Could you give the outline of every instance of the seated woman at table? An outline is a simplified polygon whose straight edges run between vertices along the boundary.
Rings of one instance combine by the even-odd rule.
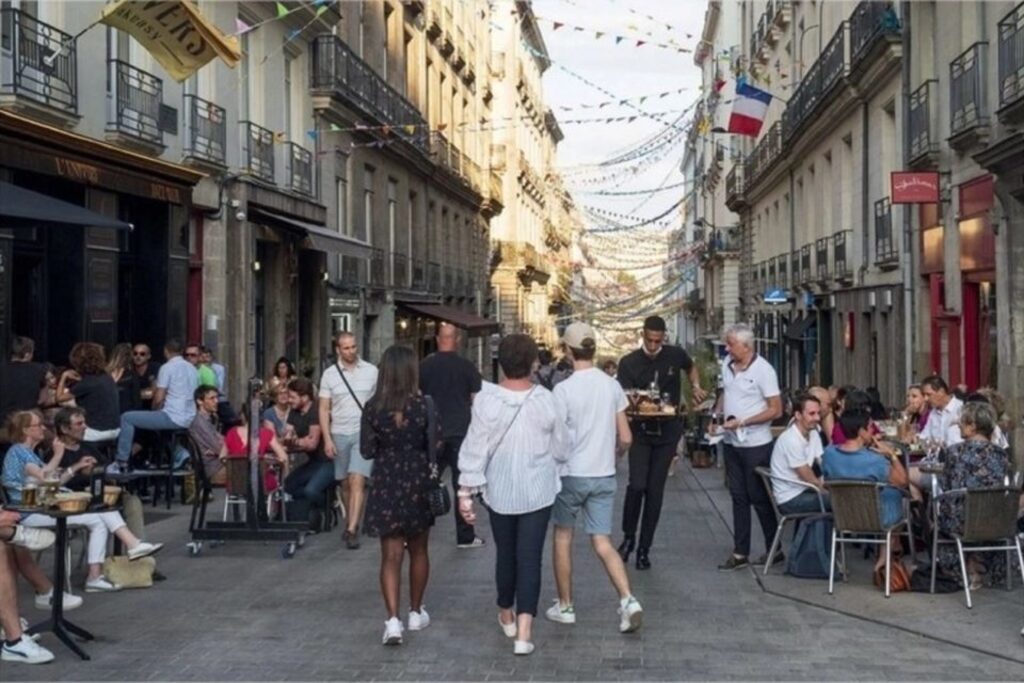
[[[268,394],[272,404],[264,410],[261,417],[262,427],[273,430],[279,439],[284,437],[288,426],[288,419],[291,413],[291,407],[288,394],[287,386],[278,386],[269,390]]]
[[[225,436],[219,459],[224,462],[229,459],[244,459],[248,457],[250,432],[249,425],[249,406],[243,405],[239,414],[240,424],[230,429]],[[287,474],[288,456],[273,430],[262,426],[259,428],[257,452],[262,460],[270,451],[282,468],[281,481]],[[265,491],[269,491],[277,488],[278,482],[276,475],[272,478],[267,473],[264,480]]]
[[[883,432],[870,416],[872,400],[868,393],[850,385],[841,388],[837,396],[839,407],[834,420],[834,425],[830,435],[830,443],[837,446],[843,444],[847,439],[840,425],[839,418],[847,412],[861,412],[866,414],[869,420],[868,429],[871,437],[866,446],[874,447],[875,438]]]
[[[997,420],[996,412],[990,404],[970,400],[963,407],[959,424],[963,440],[946,448],[942,457],[943,471],[937,475],[940,487],[944,491],[1001,486],[1012,469],[1007,451],[992,442]],[[1005,580],[1005,555],[997,552],[967,553],[968,573],[972,591],[986,583],[993,584]],[[940,501],[938,521],[940,531],[945,534],[961,533],[964,520],[964,498],[955,497]],[[958,553],[952,545],[943,545],[939,547],[938,562],[953,575],[960,577]]]
[[[914,441],[927,423],[930,412],[930,407],[924,396],[921,385],[917,384],[912,384],[907,387],[906,398],[906,404],[903,410],[898,435],[900,440],[906,443]]]
[[[21,503],[22,489],[30,480],[43,481],[56,474],[62,486],[80,471],[96,464],[92,457],[84,457],[67,470],[61,471],[59,466],[64,454],[64,443],[56,439],[52,445],[52,457],[45,464],[34,451],[44,441],[42,416],[36,411],[18,411],[9,416],[7,428],[12,444],[5,457],[0,479],[10,502],[16,505]],[[86,526],[89,530],[88,555],[89,568],[85,588],[86,592],[106,592],[119,590],[119,586],[108,581],[102,574],[103,562],[106,556],[108,535],[112,532],[126,546],[129,559],[133,560],[154,554],[161,549],[163,544],[153,544],[141,541],[127,527],[120,513],[112,511],[99,513],[84,513],[68,517],[69,524]],[[20,522],[27,527],[52,527],[56,524],[53,517],[40,513],[30,513]]]

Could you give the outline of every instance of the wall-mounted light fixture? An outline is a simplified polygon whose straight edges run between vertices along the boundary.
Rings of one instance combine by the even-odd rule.
[[[253,271],[257,273],[260,272],[261,268],[261,262],[258,260],[254,260],[252,263],[252,267]]]

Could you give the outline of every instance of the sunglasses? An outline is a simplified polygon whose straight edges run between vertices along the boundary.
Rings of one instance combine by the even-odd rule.
[[[185,353],[184,355],[187,357],[198,357],[199,355],[200,354],[196,353],[192,352],[194,353]]]

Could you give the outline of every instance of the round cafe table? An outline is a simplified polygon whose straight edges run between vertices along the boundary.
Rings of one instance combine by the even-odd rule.
[[[72,635],[84,640],[94,640],[94,636],[86,630],[65,619],[63,612],[63,598],[68,568],[66,564],[67,532],[67,519],[83,512],[68,512],[43,507],[33,508],[18,506],[5,506],[20,513],[45,515],[54,519],[56,538],[54,549],[55,557],[54,584],[51,614],[47,619],[31,626],[25,631],[29,636],[50,631],[67,647],[84,660],[91,660],[90,656],[73,640]],[[107,510],[112,508],[101,508]]]

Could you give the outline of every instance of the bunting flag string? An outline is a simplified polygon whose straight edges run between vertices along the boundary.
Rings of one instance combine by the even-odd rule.
[[[635,29],[633,35],[625,35],[604,30],[600,30],[563,21],[558,21],[534,14],[536,21],[550,23],[553,32],[565,27],[570,28],[576,32],[593,34],[596,41],[600,40],[606,35],[613,38],[616,46],[627,42],[637,48],[645,45],[680,53],[691,53],[692,49],[681,46],[673,39],[668,39],[664,42],[659,42],[651,32],[642,32],[634,25],[630,25],[626,28]],[[639,33],[645,37],[637,37],[635,33]]]
[[[692,183],[689,179],[681,182],[652,189],[619,191],[617,190],[583,190],[577,194],[588,195],[611,196],[628,196],[643,195],[682,188]]]
[[[600,109],[608,106],[623,105],[632,101],[638,101],[639,104],[643,104],[647,99],[660,99],[687,91],[689,88],[683,87],[675,90],[671,90],[652,94],[603,101],[598,103],[585,103],[576,105],[560,106],[554,107],[560,111],[573,111],[581,109]]]

